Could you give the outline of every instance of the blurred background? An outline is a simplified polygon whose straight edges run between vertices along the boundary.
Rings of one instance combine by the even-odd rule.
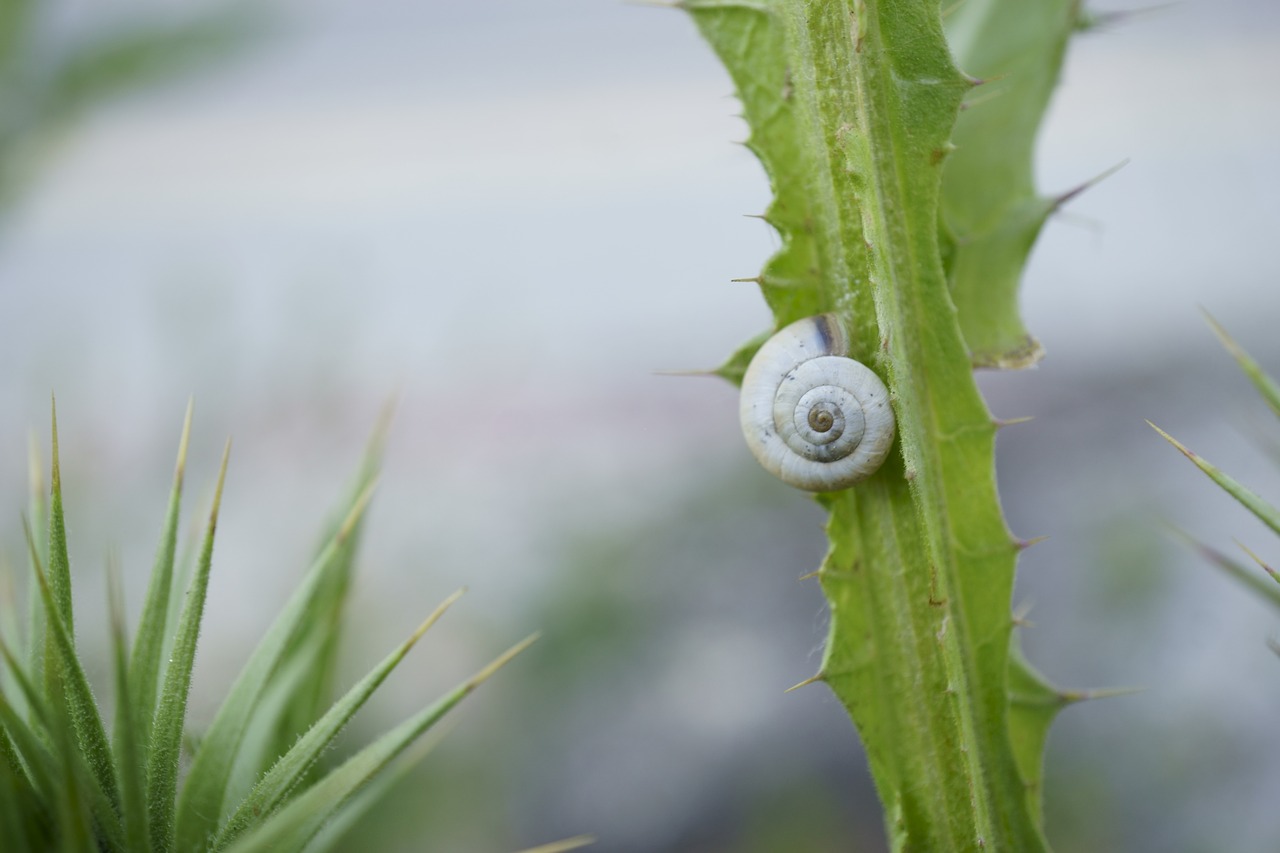
[[[734,389],[714,379],[655,376],[656,370],[712,367],[770,321],[756,289],[728,280],[755,274],[778,240],[759,220],[769,187],[750,153],[727,76],[682,13],[607,1],[280,0],[253,13],[151,0],[41,0],[38,29],[5,48],[17,58],[0,112],[0,552],[19,565],[29,434],[46,444],[49,391],[57,391],[81,644],[104,644],[101,565],[118,548],[136,619],[188,395],[196,399],[188,510],[204,511],[224,437],[235,439],[191,715],[200,725],[297,579],[386,399],[400,400],[349,618],[348,678],[364,671],[458,585],[471,590],[356,721],[345,746],[365,742],[535,628],[544,640],[476,695],[414,778],[362,827],[352,849],[501,851],[591,832],[605,851],[882,851],[881,813],[849,720],[823,686],[782,693],[817,670],[826,621],[817,585],[800,581],[825,551],[818,506],[759,471],[739,440]],[[1072,203],[1042,236],[1023,287],[1026,319],[1049,353],[1038,370],[979,376],[995,415],[1036,419],[999,437],[999,484],[1013,531],[1049,539],[1023,556],[1016,605],[1031,607],[1025,648],[1045,674],[1067,687],[1146,686],[1145,693],[1069,708],[1054,728],[1047,759],[1048,831],[1059,851],[1274,851],[1280,844],[1273,800],[1280,772],[1272,722],[1280,700],[1280,663],[1264,643],[1280,629],[1275,613],[1177,544],[1170,523],[1228,551],[1236,537],[1274,562],[1280,544],[1144,425],[1148,417],[1273,500],[1280,495],[1276,425],[1197,313],[1206,307],[1271,371],[1280,371],[1276,235],[1280,219],[1280,8],[1267,0],[1223,0],[1166,7],[1078,38],[1041,140],[1039,174],[1045,192],[1062,192],[1129,158],[1128,166]],[[215,22],[153,56],[99,50],[158,28],[179,33],[210,14]],[[80,55],[90,57],[68,88],[41,88],[42,73]]]

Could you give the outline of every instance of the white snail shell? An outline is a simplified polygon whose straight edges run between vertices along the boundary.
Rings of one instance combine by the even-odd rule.
[[[848,338],[835,314],[822,314],[792,323],[767,340],[749,363],[741,386],[740,421],[747,444],[763,467],[788,484],[808,491],[823,492],[844,489],[876,472],[894,443],[895,422],[886,386],[870,368],[848,356]]]

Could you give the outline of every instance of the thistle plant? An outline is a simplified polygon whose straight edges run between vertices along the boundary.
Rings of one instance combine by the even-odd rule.
[[[213,566],[213,544],[229,455],[224,452],[207,521],[185,587],[179,577],[178,528],[191,418],[188,408],[167,510],[142,612],[130,646],[117,569],[109,565],[110,652],[115,711],[110,729],[86,675],[77,637],[61,484],[56,413],[53,419],[51,477],[47,503],[33,452],[33,503],[26,529],[31,575],[31,609],[20,636],[12,608],[4,614],[0,648],[0,834],[6,850],[129,851],[310,851],[328,849],[412,759],[405,751],[458,703],[535,639],[527,638],[437,700],[330,770],[320,762],[338,733],[462,592],[447,597],[405,640],[332,704],[327,703],[336,659],[336,639],[363,522],[376,480],[386,421],[378,428],[337,522],[329,527],[314,561],[230,687],[211,723],[193,739],[186,720],[193,665]]]
[[[1045,850],[1040,801],[1043,744],[1055,713],[1077,697],[1052,687],[1018,654],[1010,605],[1017,554],[1029,544],[1008,532],[996,493],[994,439],[1003,423],[989,413],[973,378],[974,367],[1022,368],[1041,358],[1040,346],[1021,324],[1016,296],[1024,265],[1044,221],[1071,193],[1046,198],[1034,190],[1031,158],[1038,126],[1056,82],[1069,37],[1089,23],[1077,0],[967,0],[942,5],[935,0],[682,0],[734,81],[750,131],[747,145],[763,161],[775,196],[764,217],[781,235],[782,247],[755,277],[779,329],[813,316],[847,347],[845,355],[867,366],[886,384],[896,422],[896,441],[882,465],[859,483],[819,497],[829,514],[829,552],[817,574],[832,611],[822,668],[813,678],[834,690],[858,727],[884,808],[893,850]],[[767,334],[746,344],[718,372],[739,384]],[[827,431],[833,418],[822,413],[809,423]]]

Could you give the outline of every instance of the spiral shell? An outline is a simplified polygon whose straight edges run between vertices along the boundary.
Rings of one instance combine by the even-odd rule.
[[[845,489],[875,472],[884,461],[894,441],[895,422],[886,386],[871,369],[848,356],[848,338],[835,314],[822,314],[795,322],[771,337],[754,356],[743,378],[740,401],[740,421],[747,444],[763,467],[788,484],[808,491],[823,492]]]

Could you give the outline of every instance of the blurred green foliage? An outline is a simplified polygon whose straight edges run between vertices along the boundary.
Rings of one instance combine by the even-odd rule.
[[[9,207],[29,184],[51,145],[71,124],[95,106],[114,97],[214,63],[248,43],[250,36],[260,28],[261,15],[242,4],[222,4],[197,16],[181,20],[154,21],[124,14],[76,28],[64,4],[47,0],[0,0],[0,211]]]

